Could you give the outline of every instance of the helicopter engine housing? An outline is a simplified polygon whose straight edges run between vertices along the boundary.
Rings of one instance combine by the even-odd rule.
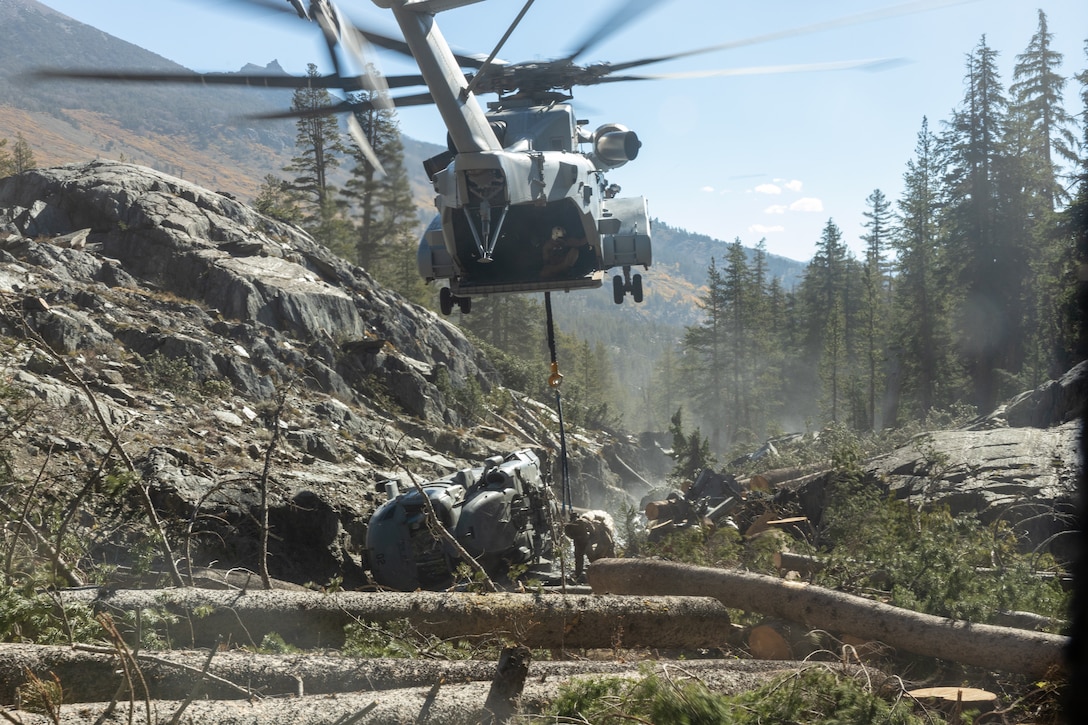
[[[617,168],[636,158],[642,145],[636,133],[619,124],[605,124],[595,131],[592,138],[593,150],[593,158],[598,168],[607,169]]]

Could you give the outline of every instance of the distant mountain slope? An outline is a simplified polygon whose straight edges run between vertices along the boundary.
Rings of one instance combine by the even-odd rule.
[[[290,121],[239,121],[246,115],[290,106],[291,92],[234,88],[208,88],[199,86],[57,81],[34,81],[25,74],[40,68],[184,70],[180,65],[72,19],[33,0],[0,0],[0,25],[5,31],[0,51],[0,137],[24,136],[33,148],[38,163],[45,165],[104,157],[140,163],[250,200],[267,173],[279,173],[294,152],[294,124]],[[283,72],[274,61],[265,68],[269,72]]]

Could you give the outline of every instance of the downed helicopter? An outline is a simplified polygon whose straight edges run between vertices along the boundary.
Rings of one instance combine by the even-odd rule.
[[[462,469],[448,477],[421,485],[425,498],[417,488],[400,493],[395,482],[386,483],[389,499],[376,510],[369,522],[366,535],[367,560],[376,584],[401,591],[446,589],[454,583],[457,569],[466,554],[476,560],[492,578],[506,577],[511,567],[520,565],[549,572],[555,543],[553,526],[559,510],[540,471],[539,458],[530,450],[522,449],[505,456],[488,457],[482,467]],[[448,535],[432,530],[427,522],[429,508]]]

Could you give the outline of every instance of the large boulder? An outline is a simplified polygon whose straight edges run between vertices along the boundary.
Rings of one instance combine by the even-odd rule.
[[[251,342],[261,328],[277,333],[265,366],[284,377],[291,365],[283,339],[306,346],[324,346],[328,351],[306,380],[347,398],[362,381],[378,377],[408,413],[439,423],[457,422],[457,415],[446,407],[432,381],[435,364],[442,364],[455,385],[472,379],[486,391],[498,382],[493,368],[474,349],[456,327],[376,284],[364,270],[337,258],[301,230],[263,216],[235,200],[145,167],[102,160],[30,171],[0,181],[0,221],[19,232],[0,240],[13,261],[45,267],[57,286],[98,282],[110,287],[135,287],[192,300],[205,328],[217,318],[241,322],[240,336]],[[79,343],[72,326],[53,321],[42,326],[68,350]],[[251,382],[233,367],[227,354],[216,370],[236,384]],[[142,356],[155,351],[169,355],[160,335],[139,345]],[[195,357],[203,363],[216,357],[216,350],[204,348]]]

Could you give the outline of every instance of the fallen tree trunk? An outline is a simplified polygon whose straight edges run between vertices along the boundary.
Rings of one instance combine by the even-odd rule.
[[[266,634],[275,633],[288,643],[301,648],[338,647],[344,643],[344,626],[357,621],[381,623],[407,619],[420,634],[442,637],[507,639],[533,648],[574,649],[661,647],[688,649],[724,646],[729,632],[728,613],[710,597],[661,597],[637,599],[591,595],[494,593],[484,594],[436,592],[349,592],[331,593],[264,590],[236,592],[180,588],[156,590],[123,590],[102,594],[96,590],[71,590],[57,593],[62,603],[82,603],[100,611],[164,611],[180,618],[167,632],[175,643],[211,648],[218,639],[244,645],[259,645]]]
[[[478,725],[491,716],[484,706],[497,665],[490,661],[487,681],[462,682],[434,681],[424,686],[380,691],[365,691],[366,683],[360,682],[353,691],[330,695],[313,695],[245,700],[194,700],[185,707],[180,722],[241,723],[248,725],[312,725],[332,723],[436,723],[442,725]],[[585,667],[585,672],[572,675],[599,678],[601,674],[639,679],[648,671],[676,680],[694,676],[718,693],[735,694],[751,690],[807,667],[797,663],[788,664],[738,660],[613,663],[609,662],[553,663]],[[84,725],[97,720],[108,707],[108,699],[100,702],[79,702],[60,705],[57,719],[23,710],[9,712],[10,716],[25,725]],[[521,696],[521,712],[540,713],[552,702],[567,679],[542,673],[541,664],[533,662]],[[153,725],[169,722],[183,705],[179,700],[153,700],[151,704]],[[144,700],[137,696],[131,712],[134,725],[148,725]],[[112,722],[129,722],[130,704],[126,694],[115,707]]]
[[[743,571],[719,569],[648,560],[601,559],[587,569],[587,579],[595,592],[646,596],[666,592],[677,595],[694,594],[713,596],[726,606],[797,622],[807,627],[879,641],[902,650],[993,670],[1039,676],[1062,664],[1062,651],[1068,641],[1067,637],[949,619],[915,612],[808,584]]]
[[[203,693],[209,699],[218,700],[289,696],[298,697],[365,690],[371,692],[433,686],[436,681],[452,684],[493,681],[497,664],[484,660],[447,661],[426,659],[356,658],[316,654],[267,655],[235,650],[215,653],[208,671],[211,677],[204,678]],[[48,682],[55,674],[62,686],[66,703],[105,702],[115,694],[123,676],[115,656],[106,653],[109,648],[75,648],[63,646],[0,644],[0,703],[16,703],[16,689],[29,679],[28,672]],[[209,653],[192,649],[137,654],[137,661],[151,700],[182,700],[192,691]],[[711,683],[720,682],[746,688],[752,681],[760,683],[782,671],[781,663],[731,660],[691,660],[670,664]],[[558,681],[589,674],[635,676],[646,661],[619,662],[603,660],[539,660],[529,665],[529,677],[533,682]],[[670,666],[669,661],[655,661],[656,668]]]

